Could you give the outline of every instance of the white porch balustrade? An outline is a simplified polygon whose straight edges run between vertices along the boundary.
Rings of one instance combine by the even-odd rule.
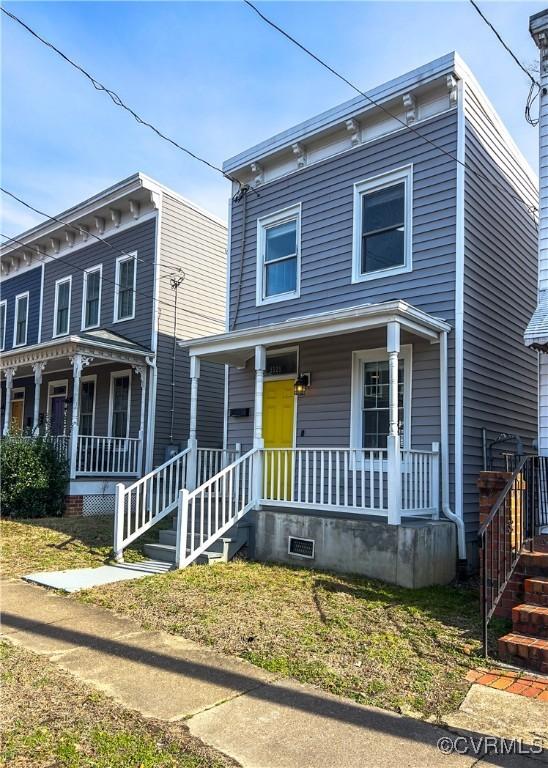
[[[140,438],[122,438],[78,435],[75,462],[75,472],[76,476],[93,475],[107,475],[138,476],[140,472],[140,460],[142,442]]]

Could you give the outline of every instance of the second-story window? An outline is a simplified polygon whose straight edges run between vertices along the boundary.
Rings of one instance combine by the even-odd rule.
[[[6,332],[7,304],[7,300],[0,301],[0,349],[2,352],[5,348]]]
[[[300,223],[301,215],[300,204],[268,216],[258,219],[257,304],[261,304],[284,300],[298,296],[300,291]]]
[[[21,346],[27,343],[28,320],[29,298],[29,292],[17,295],[15,301],[15,313],[13,346]]]
[[[136,260],[137,254],[135,253],[126,256],[118,257],[116,264],[115,308],[114,315],[115,321],[127,320],[133,318],[135,314],[136,265]]]
[[[102,266],[101,265],[85,270],[83,280],[83,290],[82,329],[89,329],[98,327],[100,323],[101,282],[102,280]]]
[[[70,276],[57,281],[55,285],[54,327],[54,336],[64,335],[69,333],[70,325],[71,285],[73,280]]]
[[[354,216],[353,281],[357,282],[410,271],[411,261],[412,166],[407,167],[354,184]]]

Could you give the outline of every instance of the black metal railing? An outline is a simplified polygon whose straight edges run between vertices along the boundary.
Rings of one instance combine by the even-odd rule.
[[[548,526],[548,457],[528,456],[519,458],[507,483],[478,532],[479,539],[481,580],[481,600],[484,655],[488,653],[487,636],[488,625],[517,564],[521,553],[526,550],[533,550],[535,537],[544,526]]]

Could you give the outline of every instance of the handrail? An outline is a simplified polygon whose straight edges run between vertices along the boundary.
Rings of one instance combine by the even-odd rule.
[[[478,531],[478,537],[481,538],[494,518],[517,477],[521,472],[528,458],[527,456],[523,456],[518,466],[514,471],[499,495],[488,516],[484,522],[480,527]]]

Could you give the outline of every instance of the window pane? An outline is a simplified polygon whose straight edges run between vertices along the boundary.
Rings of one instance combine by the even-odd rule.
[[[99,271],[87,274],[86,290],[85,323],[86,327],[97,325],[99,321],[99,301],[100,279],[100,275]]]
[[[134,311],[134,289],[133,291],[135,262],[133,258],[119,263],[119,283],[118,306],[118,319],[123,319],[132,316]]]
[[[270,296],[296,291],[296,270],[297,262],[296,258],[290,258],[283,261],[266,265],[266,286],[265,295]]]
[[[68,332],[69,322],[69,307],[70,285],[67,281],[57,286],[57,308],[56,329],[56,333],[60,334]]]
[[[3,349],[5,342],[6,315],[6,304],[2,304],[0,307],[0,344]]]
[[[386,448],[389,428],[389,378],[388,361],[372,361],[364,364],[363,375],[364,384],[362,414],[362,444],[364,448]],[[399,360],[398,391],[398,407],[399,431],[402,432],[404,415],[403,407],[404,391],[404,365],[403,360]]]
[[[17,302],[16,334],[16,344],[23,344],[26,339],[27,317],[28,298],[25,296]]]
[[[400,226],[404,225],[404,204],[405,186],[403,182],[402,183],[383,189],[373,192],[364,194],[363,199],[363,233],[366,234],[373,231]]]
[[[80,423],[80,433],[84,435],[92,435],[93,419],[94,395],[95,389],[95,381],[86,381],[81,384]]]
[[[276,354],[276,353],[267,354],[266,367],[266,374],[270,375],[297,374],[297,351],[293,352],[281,353]]]
[[[386,231],[373,235],[364,236],[362,248],[362,273],[367,273],[404,265],[405,261],[404,236],[403,228]]]
[[[279,225],[266,228],[265,262],[296,254],[296,232],[297,222],[295,220]]]
[[[112,435],[116,437],[127,437],[127,428],[129,384],[129,378],[128,376],[114,378],[112,425]]]

